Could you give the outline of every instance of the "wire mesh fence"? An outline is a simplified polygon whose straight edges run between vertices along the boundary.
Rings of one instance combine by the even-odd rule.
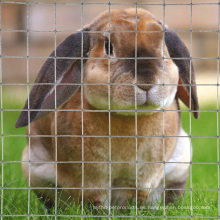
[[[219,141],[219,57],[220,1],[171,1],[167,0],[149,1],[118,1],[114,0],[92,1],[81,0],[75,1],[55,1],[0,1],[0,8],[0,64],[1,80],[0,84],[1,102],[1,219],[8,218],[35,219],[58,219],[62,218],[85,219],[186,219],[201,218],[216,219],[220,218]],[[176,18],[172,17],[172,13],[176,13],[172,6],[186,7],[187,14],[181,15],[183,21],[187,19],[188,25],[173,28],[178,35],[187,34],[189,57],[167,57],[166,35],[169,31],[166,27],[172,19],[174,24]],[[148,109],[139,107],[138,88],[161,86],[160,96],[162,100],[161,108]],[[169,108],[164,104],[166,88],[177,88],[178,86],[187,87],[189,93],[188,108]],[[166,171],[166,164],[175,165],[189,165],[188,180],[186,187],[167,186]],[[140,55],[139,38],[149,33],[162,33],[160,57],[150,54]],[[162,30],[139,30],[140,8],[149,9],[155,6],[155,11],[160,10],[160,19]],[[178,82],[168,81],[167,66],[169,62],[176,63],[176,61],[187,61],[189,66],[189,83],[183,81],[180,86]],[[112,106],[112,91],[114,86],[132,88],[134,93],[133,108],[123,108]],[[120,25],[114,30],[113,25],[112,11],[118,8],[133,8],[135,15],[133,22],[134,30],[121,29]],[[160,70],[162,78],[157,82],[149,83],[139,79],[139,66],[142,61],[148,62],[161,62]],[[111,39],[117,34],[132,34],[134,49],[131,56],[115,54]],[[194,28],[193,17],[194,8],[198,6],[213,6],[217,14],[213,12],[216,28],[208,24],[200,24],[199,28]],[[173,140],[186,144],[189,138],[189,161],[168,160],[172,157],[167,155],[168,149],[167,142]],[[193,70],[192,63],[197,62],[214,62],[206,69],[206,75],[212,67],[215,73],[214,81],[210,83],[205,81],[193,84]],[[200,53],[199,48],[206,44],[212,44],[211,40],[207,43],[205,36],[201,41],[194,56],[193,41],[194,33],[216,33],[215,43],[216,55]],[[111,80],[114,69],[113,63],[120,62],[133,62],[133,81],[123,81]],[[79,48],[79,54],[65,56],[57,48],[64,36],[78,33]],[[203,104],[200,110],[193,108],[192,94],[196,85],[209,93],[209,87],[215,88],[215,98],[211,97],[212,102]],[[91,107],[87,100],[89,94],[85,91],[86,86],[107,88],[105,103],[104,107]],[[5,60],[19,59],[24,61],[26,76],[21,80],[8,80],[4,73],[11,66]],[[78,13],[75,19],[77,29],[61,29],[62,25],[57,19],[61,10],[57,8],[65,6],[64,12],[69,7],[76,7],[74,12]],[[160,186],[154,186],[146,183],[141,185],[139,176],[146,172],[147,166],[158,166],[162,166]],[[140,115],[161,113],[159,121],[160,132],[143,133],[139,125],[143,119]],[[105,9],[107,18],[102,18],[107,24],[105,29],[96,30],[87,28],[92,16],[86,16],[91,9],[97,14],[96,9],[100,6],[100,11]],[[10,6],[22,6],[20,20],[25,24],[22,28],[6,26],[4,20]],[[104,83],[101,78],[89,82],[85,80],[89,72],[97,67],[93,66],[86,69],[87,62],[105,62],[107,69]],[[33,82],[39,63],[32,65],[33,59],[40,60],[41,64],[48,59],[53,74],[49,80]],[[161,158],[145,159],[140,155],[141,144],[153,141],[161,146]],[[33,20],[33,14],[37,14],[41,11],[34,12],[33,6],[51,7],[50,12],[51,22],[42,30],[32,29],[36,22],[44,25],[47,21],[39,22],[40,16]],[[26,108],[27,131],[25,135],[24,129],[14,129],[15,121],[22,110],[21,101],[15,106],[17,94],[24,96],[18,99],[27,99]],[[78,61],[80,77],[73,82],[60,75],[70,71],[66,66],[62,73],[59,65]],[[37,91],[41,92],[42,88],[49,88],[43,108],[33,104],[30,93],[33,86],[39,86]],[[105,55],[93,53],[94,48],[85,54],[84,50],[89,40],[88,35],[98,38],[97,42],[104,40]],[[182,114],[183,120],[183,126],[188,132],[171,133],[167,132],[167,120],[174,121],[177,114]],[[158,190],[162,198],[149,204],[145,201],[141,203],[140,192]],[[77,103],[73,101],[75,94],[67,99],[61,109],[59,97],[61,88],[69,88],[64,93],[74,90],[79,87]],[[177,203],[167,205],[166,198],[169,191],[180,191],[185,192]],[[120,205],[112,200],[114,196],[129,190],[132,192],[130,197],[131,203],[124,202]],[[42,192],[46,192],[52,199],[54,203],[51,209],[39,204]],[[55,53],[48,56],[38,48],[42,44],[46,48],[49,40]],[[90,129],[89,113],[100,126],[100,131]],[[45,37],[39,43],[37,37],[33,38],[34,33],[41,33],[51,34],[48,42]],[[12,34],[26,34],[13,43],[7,42]],[[19,41],[23,41],[23,49],[13,53],[5,48],[17,48]],[[93,192],[96,196],[92,197],[93,211],[88,206],[88,192]],[[40,113],[51,112],[49,116],[30,123]],[[119,173],[119,183],[116,184],[115,170],[120,169],[120,165],[125,167]],[[192,114],[201,113],[200,122],[194,121]],[[50,181],[43,184],[37,183],[36,176]],[[77,178],[78,183],[71,182],[76,170],[79,170]],[[41,148],[44,144],[52,146],[47,158],[48,151]],[[81,148],[68,149],[64,143],[75,145]],[[25,142],[23,138],[27,138],[26,152],[21,155]],[[204,167],[204,174],[198,172],[196,166]],[[77,122],[77,132],[65,128],[74,128],[73,123]],[[121,152],[122,144],[130,146],[126,151]],[[23,175],[21,171],[21,165],[26,179],[14,180]],[[203,160],[199,156],[203,150],[207,158]],[[203,148],[196,147],[196,140],[200,140],[197,145],[208,145]],[[179,170],[176,170],[174,179],[178,178]],[[35,171],[35,177],[33,169],[39,165],[43,165]],[[132,132],[125,132],[130,125]],[[115,131],[113,127],[117,124],[119,130]],[[100,96],[93,102],[102,101]],[[10,147],[17,148],[14,152],[10,151]],[[206,183],[199,184],[203,179],[207,179]],[[123,39],[120,43],[122,46],[127,39]],[[106,199],[97,199],[101,194]],[[70,118],[67,114],[71,114],[77,118]],[[91,156],[99,154],[96,160]],[[63,205],[68,208],[60,208],[63,199]],[[73,105],[65,105],[72,100]],[[103,183],[98,182],[98,178],[103,179]],[[36,43],[34,52],[32,42]],[[205,18],[207,14],[198,14]],[[152,124],[149,130],[156,128]],[[23,88],[20,94],[18,87]],[[128,153],[131,159],[125,158]],[[65,121],[62,125],[60,117]],[[99,167],[93,171],[91,167]],[[194,152],[199,155],[194,158]],[[33,192],[38,193],[38,199]],[[97,209],[105,210],[100,213]],[[33,145],[40,146],[33,149]],[[187,153],[182,150],[181,155]],[[130,185],[130,178],[134,181]],[[8,17],[14,17],[13,13]],[[169,119],[166,113],[170,113]],[[53,101],[49,100],[52,95]],[[167,11],[168,6],[172,8]],[[141,166],[146,169],[142,171]],[[12,102],[8,103],[11,98]]]

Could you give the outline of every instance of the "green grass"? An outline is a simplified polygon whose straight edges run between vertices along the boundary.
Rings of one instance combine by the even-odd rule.
[[[192,138],[193,148],[193,161],[199,164],[192,164],[192,179],[191,179],[193,191],[187,190],[182,198],[178,199],[175,203],[166,207],[166,216],[172,216],[174,217],[168,219],[180,219],[180,218],[174,216],[192,216],[190,208],[191,204],[191,192],[192,194],[193,216],[208,217],[216,217],[213,219],[217,219],[218,213],[218,164],[204,164],[207,163],[217,163],[217,138],[203,138],[206,136],[217,136],[217,116],[216,112],[201,112],[199,120],[195,120],[192,115],[191,132],[192,136],[203,136],[203,137]],[[26,137],[14,137],[6,136],[1,140],[3,143],[4,164],[3,165],[3,175],[2,172],[2,167],[0,167],[0,184],[3,176],[3,184],[7,189],[1,190],[0,193],[3,193],[3,215],[26,215],[28,212],[28,195],[27,184],[24,179],[21,169],[21,163],[15,161],[21,160],[22,150],[26,143]],[[3,125],[4,135],[19,135],[25,133],[25,128],[15,129],[14,125],[19,114],[19,111],[3,111]],[[29,215],[43,215],[48,214],[52,215],[56,212],[54,209],[47,211],[44,206],[37,198],[32,190],[30,190],[30,198]],[[81,209],[80,205],[75,206],[73,205],[68,207],[64,210],[58,210],[57,214],[62,216],[57,219],[66,219],[65,215],[81,215]],[[162,219],[164,215],[163,209],[151,211],[147,210],[138,210],[138,215],[143,216],[156,216],[158,217],[153,219]],[[131,209],[127,211],[121,212],[112,209],[112,216],[136,216],[135,209]],[[189,133],[190,131],[190,118],[189,113],[182,113],[182,120],[184,129]],[[5,103],[4,108],[18,109],[22,107],[21,104],[11,104]],[[93,215],[95,210],[91,211],[88,207],[84,207],[84,213],[87,215]],[[32,217],[29,219],[54,219],[54,217]],[[22,216],[20,217],[7,217],[7,219],[27,219],[27,217]],[[206,106],[201,109],[211,109],[215,110],[216,107],[212,106]],[[103,211],[99,211],[96,215],[103,215],[109,217]],[[190,177],[186,188],[190,190]],[[118,217],[112,219],[127,219],[124,217]],[[75,217],[71,219],[82,219],[79,217]],[[2,149],[0,149],[0,153],[2,156]],[[186,217],[181,219],[191,219]],[[131,207],[136,204],[130,204]],[[89,219],[97,219],[96,217]],[[15,189],[20,187],[22,189]],[[105,219],[104,217],[98,219]],[[8,161],[14,161],[13,163]]]

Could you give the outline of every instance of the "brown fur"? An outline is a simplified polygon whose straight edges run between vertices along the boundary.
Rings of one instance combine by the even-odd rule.
[[[163,158],[163,138],[153,136],[163,136],[163,128],[162,121],[163,113],[159,112],[152,115],[146,115],[138,116],[138,136],[150,136],[148,137],[138,138],[138,161],[153,162],[158,162],[167,161],[170,157],[175,147],[176,138],[165,138],[165,158]],[[82,139],[77,137],[57,137],[57,152],[59,164],[58,165],[58,185],[64,187],[81,187],[82,183],[82,167],[81,163],[63,163],[61,162],[82,161]],[[109,176],[108,172],[109,150],[109,139],[100,137],[84,137],[84,155],[85,161],[105,161],[107,164],[102,164],[92,163],[84,165],[84,187],[103,187],[107,188],[109,183],[108,180]],[[83,113],[84,121],[84,136],[109,136],[108,113],[88,112]],[[59,111],[57,114],[57,135],[82,135],[81,118],[81,112],[71,111]],[[117,161],[122,161],[135,162],[135,150],[136,142],[135,138],[116,137],[111,139],[111,148],[112,160]],[[122,164],[112,164],[112,187],[135,187],[135,164],[124,163]],[[111,112],[111,136],[135,136],[135,121],[133,116],[121,116]],[[54,135],[54,124],[55,120],[54,113],[36,121],[31,124],[31,132],[39,135],[44,134]],[[165,136],[176,136],[178,131],[178,112],[168,111],[164,113],[164,124]],[[163,175],[163,164],[145,164],[140,172],[138,176],[138,187],[143,188],[144,181],[155,171],[160,179]],[[80,109],[81,105],[80,101],[81,95],[79,91],[71,100],[62,106],[60,110],[65,109]],[[39,138],[47,150],[53,157],[55,161],[55,138],[46,139],[44,138]],[[84,201],[92,201],[97,200],[97,194],[90,189],[91,193],[87,190],[84,196]],[[76,197],[81,195],[80,190],[63,190],[69,195]],[[84,108],[90,110],[94,110],[94,108],[88,104],[84,98]],[[45,124],[51,124],[50,133],[45,133]],[[174,103],[166,110],[176,110],[178,106]],[[107,191],[99,191],[99,196],[103,198]],[[145,199],[150,191],[143,190]],[[131,194],[127,193],[132,198],[132,190]],[[123,172],[127,169],[128,173]],[[139,190],[139,195],[142,193]]]

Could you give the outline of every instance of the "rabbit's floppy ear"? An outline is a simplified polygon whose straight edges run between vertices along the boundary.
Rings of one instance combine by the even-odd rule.
[[[30,122],[43,116],[62,104],[68,100],[78,89],[81,82],[81,56],[86,57],[90,47],[89,44],[89,34],[86,32],[78,32],[67,37],[56,49],[56,54],[55,50],[46,61],[42,67],[35,81],[36,85],[34,85],[29,96],[29,98],[26,102],[24,108],[19,117],[16,124],[16,127],[20,127],[25,126]],[[30,120],[28,120],[28,111],[30,108],[30,115]],[[56,107],[55,104],[55,95],[56,97]],[[56,96],[55,93],[55,85],[56,87]],[[83,54],[81,53],[83,48]],[[63,84],[66,83],[67,85]]]
[[[190,55],[188,49],[180,38],[174,31],[169,28],[166,28],[165,33],[165,42],[170,56],[179,69],[179,83],[177,93],[178,97],[181,99],[186,106],[190,107],[190,99],[191,101],[191,110],[193,110],[194,117],[197,118],[199,117],[199,111],[198,113],[199,107],[196,86],[194,69],[192,63],[191,61],[190,63]],[[190,87],[191,89],[191,98],[190,95]],[[190,80],[190,76],[191,74],[191,78]],[[191,64],[191,69],[190,67]]]

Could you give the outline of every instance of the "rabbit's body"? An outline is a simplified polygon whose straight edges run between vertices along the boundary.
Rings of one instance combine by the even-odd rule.
[[[190,142],[181,126],[178,97],[193,111],[194,116],[198,118],[198,105],[193,68],[190,62],[190,56],[184,44],[176,34],[165,26],[166,31],[163,35],[163,25],[148,12],[142,9],[128,9],[124,10],[112,10],[110,25],[108,11],[104,13],[83,29],[84,33],[73,34],[64,40],[50,56],[56,55],[56,65],[53,58],[49,58],[43,66],[36,80],[37,85],[33,87],[29,99],[16,125],[17,127],[27,125],[31,120],[30,129],[30,146],[25,148],[23,155],[23,161],[30,161],[30,166],[23,162],[23,170],[32,187],[41,187],[56,186],[61,190],[60,195],[63,200],[69,201],[77,198],[82,199],[82,186],[83,188],[83,201],[91,201],[98,204],[108,204],[111,194],[111,204],[124,204],[130,199],[136,199],[136,187],[138,201],[155,202],[163,195],[164,183],[166,188],[177,189],[166,192],[166,202],[174,201],[175,195],[179,195],[186,182],[190,159]],[[54,190],[44,190],[36,189],[37,194],[53,202],[55,198]],[[45,116],[49,109],[54,109],[58,106],[58,111]],[[29,118],[26,110],[28,106],[31,110]],[[83,82],[82,90],[78,91],[80,82]],[[84,60],[79,59],[83,54]],[[56,79],[56,90],[54,84]],[[83,69],[83,78],[81,74]]]
[[[83,131],[84,139],[83,143],[84,153],[84,188],[105,188],[105,190],[84,190],[84,201],[94,201],[104,205],[108,200],[109,174],[109,147],[111,144],[111,161],[118,162],[111,165],[111,187],[116,188],[125,187],[134,189],[130,190],[113,190],[112,195],[113,204],[118,201],[121,206],[128,199],[135,198],[136,176],[136,151],[135,120],[135,116],[126,116],[115,113],[111,113],[111,141],[109,144],[109,113],[91,112],[83,112]],[[190,143],[187,144],[183,137],[179,142],[177,136],[186,136],[180,126],[180,120],[179,113],[173,110],[178,110],[176,100],[163,112],[158,112],[152,115],[137,115],[137,122],[137,159],[139,162],[137,165],[137,186],[144,189],[138,191],[138,199],[150,202],[157,200],[161,197],[162,192],[160,187],[163,187],[164,166],[163,161],[174,161],[177,156],[180,162],[190,162],[189,151]],[[60,108],[64,110],[57,112],[57,184],[58,188],[78,188],[82,187],[82,168],[81,164],[82,158],[82,122],[81,111],[65,111],[65,109],[70,109],[81,110],[81,93],[79,92]],[[54,137],[32,137],[30,148],[31,150],[30,161],[50,161],[55,162],[56,146]],[[56,172],[55,164],[45,163],[33,163],[31,166],[31,185],[35,187],[40,187],[55,186]],[[182,182],[184,187],[187,176],[188,164],[171,164],[167,163],[165,169],[168,175],[165,175],[166,181],[166,187],[179,182],[180,177],[183,178]],[[36,121],[31,124],[31,134],[44,135],[55,135],[55,119],[54,113]],[[77,198],[81,198],[81,190],[65,189],[61,196],[69,197],[67,195]],[[95,110],[84,98],[84,109],[89,110]],[[28,145],[24,151],[23,158],[24,161],[28,160]],[[26,162],[23,167],[24,172],[28,179],[28,165]],[[181,142],[185,143],[178,152],[174,155],[175,150]],[[47,132],[45,132],[45,125],[48,126]],[[163,131],[163,116],[164,118],[164,134]],[[166,137],[163,141],[163,133]],[[48,189],[45,194],[48,196]],[[71,129],[72,133],[68,133]]]

